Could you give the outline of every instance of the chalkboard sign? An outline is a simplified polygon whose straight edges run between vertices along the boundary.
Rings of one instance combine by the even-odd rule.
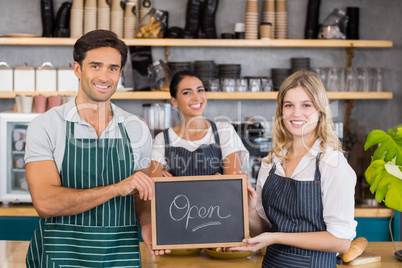
[[[247,194],[247,180],[245,175],[216,175],[212,176],[166,177],[154,178],[154,196],[152,200],[152,249],[170,249],[237,246],[242,245],[242,239],[249,236]]]

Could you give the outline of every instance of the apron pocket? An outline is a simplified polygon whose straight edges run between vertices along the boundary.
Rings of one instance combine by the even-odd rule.
[[[310,267],[310,262],[311,258],[310,256],[300,255],[292,253],[286,252],[281,251],[271,246],[267,246],[267,250],[263,260],[263,267],[268,267],[277,268],[281,267],[288,268],[303,268]]]
[[[58,266],[63,266],[106,267],[140,267],[140,258],[137,226],[111,227],[97,227],[81,226],[49,223],[45,223],[43,242],[46,259],[53,262]]]

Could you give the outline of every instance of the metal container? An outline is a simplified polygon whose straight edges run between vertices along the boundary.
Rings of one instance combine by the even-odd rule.
[[[162,60],[158,60],[158,61],[153,62],[153,64],[148,67],[148,71],[151,85],[151,90],[169,90],[169,86],[172,76],[171,77],[171,72],[167,64]]]
[[[13,91],[13,69],[5,62],[0,62],[0,80],[1,82],[0,91],[7,92]]]
[[[26,62],[23,66],[17,66],[14,70],[14,91],[30,92],[35,91],[35,71],[34,67],[30,66],[28,66]]]
[[[57,81],[56,83],[57,77],[56,70],[50,62],[44,62],[42,65],[37,68],[36,73],[36,89],[37,91],[46,92],[52,92],[57,90]]]
[[[57,73],[57,91],[62,92],[78,92],[79,84],[79,80],[76,76],[72,67],[69,63],[68,66],[66,66],[58,68]]]
[[[151,103],[149,104],[143,104],[143,119],[147,124],[154,138],[159,132],[160,132],[168,128],[176,125],[180,122],[180,118],[179,113],[170,103]]]

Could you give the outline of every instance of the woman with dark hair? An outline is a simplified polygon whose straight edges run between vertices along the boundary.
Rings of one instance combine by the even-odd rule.
[[[203,115],[207,102],[206,92],[203,83],[197,75],[189,71],[180,71],[174,75],[170,84],[171,104],[178,109],[181,115],[181,123],[174,127],[165,130],[156,136],[153,146],[151,160],[151,176],[155,177],[166,176],[190,176],[224,174],[232,174],[235,172],[241,172],[242,165],[247,161],[249,154],[233,127],[228,122],[216,122],[205,119]]]
[[[249,215],[250,231],[257,236],[243,240],[247,246],[231,249],[245,251],[255,251],[267,247],[262,267],[326,267],[336,268],[336,253],[348,251],[351,241],[356,236],[356,221],[354,221],[354,190],[357,176],[343,155],[341,144],[334,131],[327,94],[321,81],[315,73],[299,71],[293,74],[284,81],[278,93],[277,106],[272,139],[273,149],[264,160],[258,176],[256,191],[249,183]]]

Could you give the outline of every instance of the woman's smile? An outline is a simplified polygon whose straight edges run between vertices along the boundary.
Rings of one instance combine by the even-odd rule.
[[[189,105],[190,107],[191,108],[197,110],[198,110],[202,107],[202,103],[195,103],[197,104],[193,104]]]

